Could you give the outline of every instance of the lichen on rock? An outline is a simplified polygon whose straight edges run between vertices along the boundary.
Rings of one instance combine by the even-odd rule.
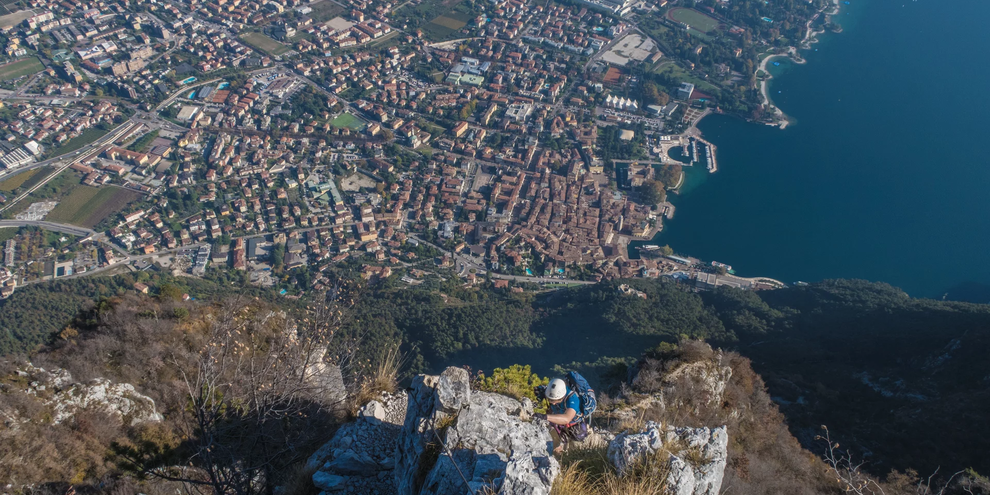
[[[645,429],[638,433],[622,433],[609,443],[607,457],[621,474],[648,455],[667,455],[670,469],[667,479],[667,489],[669,493],[677,495],[717,495],[720,490],[727,460],[728,434],[725,426],[714,428],[677,428],[670,426],[664,427],[656,422],[648,422]]]

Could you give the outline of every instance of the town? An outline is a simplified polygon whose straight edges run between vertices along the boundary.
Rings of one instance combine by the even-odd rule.
[[[394,276],[413,286],[431,272],[455,273],[470,284],[491,280],[497,286],[589,283],[603,279],[670,276],[706,288],[722,285],[755,289],[783,286],[773,279],[735,277],[726,265],[675,255],[670,247],[645,246],[676,212],[667,194],[676,194],[687,174],[717,172],[717,151],[694,127],[706,114],[723,111],[775,124],[772,104],[758,101],[760,75],[753,61],[780,51],[781,29],[766,30],[767,17],[741,28],[724,4],[692,8],[668,1],[547,3],[413,0],[398,6],[382,1],[185,1],[168,4],[147,1],[33,2],[0,16],[0,34],[8,61],[0,69],[0,240],[5,243],[0,296],[9,296],[17,286],[44,280],[126,270],[162,269],[189,276],[236,276],[256,285],[276,287],[289,296],[324,286],[327,272],[346,268],[373,282]],[[823,5],[787,14],[806,21],[810,31]]]

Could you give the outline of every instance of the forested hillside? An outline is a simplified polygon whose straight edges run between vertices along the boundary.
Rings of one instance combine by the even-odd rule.
[[[990,472],[990,460],[981,454],[990,448],[987,423],[979,419],[990,407],[990,364],[983,358],[990,350],[990,306],[912,298],[890,285],[853,281],[826,281],[812,286],[757,293],[725,289],[695,294],[670,281],[623,280],[647,295],[646,300],[617,292],[618,282],[547,293],[536,296],[451,288],[443,297],[406,290],[370,292],[360,300],[357,310],[366,317],[352,324],[368,335],[388,335],[403,342],[414,363],[432,371],[449,364],[485,369],[527,362],[542,373],[550,373],[555,365],[579,366],[592,375],[662,342],[675,342],[683,337],[702,338],[750,357],[788,418],[793,432],[808,448],[816,448],[814,438],[823,423],[857,454],[872,453],[867,465],[877,473],[914,468],[922,472],[967,467]]]
[[[273,297],[271,292],[249,287],[228,285],[190,277],[178,278],[156,272],[139,272],[113,276],[84,277],[34,284],[18,288],[11,297],[0,302],[0,356],[12,354],[26,353],[49,341],[55,335],[71,324],[81,311],[91,308],[103,299],[133,291],[135,282],[141,282],[156,288],[156,292],[164,286],[179,296],[186,293],[197,299],[221,297],[226,295],[239,294],[247,296]]]
[[[856,281],[828,281],[804,287],[756,293],[726,289],[697,293],[669,280],[632,280],[540,293],[466,287],[450,278],[410,288],[390,281],[377,287],[354,283],[353,302],[342,324],[341,333],[360,342],[355,360],[374,364],[389,349],[400,348],[408,373],[434,371],[453,364],[484,370],[527,362],[540,374],[551,374],[556,366],[579,368],[591,376],[622,376],[622,366],[663,342],[674,343],[685,337],[702,339],[750,358],[784,412],[794,435],[812,450],[820,424],[828,424],[839,441],[857,454],[871,453],[866,466],[876,473],[914,468],[922,472],[970,467],[988,473],[990,461],[983,453],[990,449],[990,428],[983,417],[990,408],[990,365],[985,358],[990,349],[990,306],[910,298],[893,286]],[[132,276],[85,279],[24,288],[0,307],[3,352],[24,351],[63,330],[78,312],[98,298],[124,292],[136,279]],[[157,289],[171,285],[202,298],[254,289],[156,277]],[[618,292],[620,282],[645,293],[646,299]],[[291,309],[290,301],[281,298],[281,306]],[[255,295],[278,297],[255,290]]]

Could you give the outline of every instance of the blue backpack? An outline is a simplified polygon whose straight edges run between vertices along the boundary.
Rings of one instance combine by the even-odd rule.
[[[580,409],[579,414],[583,417],[585,421],[588,421],[597,408],[597,402],[594,390],[590,386],[587,380],[576,371],[571,371],[567,373],[565,380],[567,385],[573,392],[577,394],[580,400]]]

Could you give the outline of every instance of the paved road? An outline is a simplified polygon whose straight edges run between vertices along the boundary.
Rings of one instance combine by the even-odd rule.
[[[30,226],[39,227],[48,230],[65,233],[77,236],[85,237],[97,234],[95,231],[81,227],[70,225],[44,221],[16,220],[0,220],[0,228],[11,227],[19,227]]]
[[[87,161],[99,155],[103,150],[105,145],[112,142],[124,133],[129,132],[139,124],[129,121],[122,124],[113,130],[87,146],[89,152],[82,155],[82,158],[73,158],[67,161],[41,181],[9,202],[4,207],[0,208],[0,213],[13,206],[57,176],[74,163]],[[71,156],[78,157],[83,150],[80,150]],[[63,155],[64,158],[69,155]]]
[[[204,81],[193,84],[183,86],[182,88],[175,92],[155,107],[154,112],[157,112],[163,109],[172,103],[175,99],[184,94],[188,93],[190,89],[219,81],[222,81],[222,78],[213,79]]]
[[[152,254],[128,256],[115,263],[84,272],[78,273],[65,277],[60,277],[56,280],[61,280],[69,278],[75,278],[96,275],[110,270],[116,268],[126,266],[130,263],[172,253],[185,249],[197,249],[201,246],[206,245],[204,242],[183,247],[157,252]],[[21,283],[20,286],[49,281],[51,279],[36,279],[32,281]]]

